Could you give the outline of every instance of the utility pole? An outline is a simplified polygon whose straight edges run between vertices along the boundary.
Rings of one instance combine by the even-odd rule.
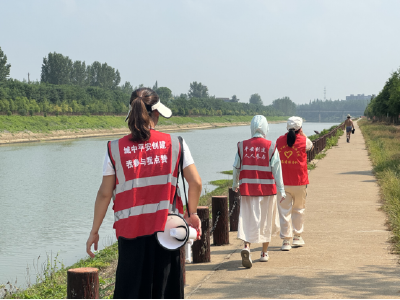
[[[30,82],[30,75],[28,71],[28,85]]]
[[[326,101],[326,87],[324,87],[324,101]]]

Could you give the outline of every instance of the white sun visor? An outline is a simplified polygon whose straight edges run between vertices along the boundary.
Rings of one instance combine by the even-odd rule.
[[[172,116],[172,112],[169,108],[164,105],[159,101],[151,107],[152,109],[152,111],[157,110],[162,116],[166,118],[170,118]]]

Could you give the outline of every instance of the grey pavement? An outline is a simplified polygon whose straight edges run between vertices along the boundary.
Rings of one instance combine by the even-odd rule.
[[[385,225],[386,216],[381,210],[379,190],[359,126],[355,124],[356,132],[352,135],[350,143],[346,143],[345,134],[340,138],[338,146],[327,151],[327,156],[317,163],[317,168],[310,172],[306,212],[305,231],[302,235],[306,243],[305,247],[293,248],[289,252],[280,251],[281,243],[279,236],[273,237],[269,250],[270,262],[258,262],[262,245],[252,245],[252,258],[254,263],[251,269],[242,268],[240,253],[242,242],[236,238],[237,232],[230,232],[230,245],[211,247],[212,254],[211,263],[203,264],[186,264],[187,285],[185,289],[185,298],[369,298],[400,298],[400,269],[397,255],[391,254],[389,241],[391,234]]]

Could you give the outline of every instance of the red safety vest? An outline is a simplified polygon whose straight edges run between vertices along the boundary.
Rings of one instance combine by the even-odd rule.
[[[117,238],[121,236],[129,239],[153,234],[164,230],[168,214],[172,207],[173,200],[177,191],[178,196],[176,207],[179,213],[183,214],[183,206],[177,188],[178,167],[181,154],[180,145],[178,138],[151,129],[151,136],[148,141],[138,142],[130,142],[131,134],[108,143],[109,156],[114,166],[116,175],[116,183],[113,196],[114,200],[114,226]]]
[[[262,196],[275,195],[277,192],[275,181],[271,168],[270,161],[275,151],[275,144],[272,142],[263,138],[252,138],[238,143],[238,152],[241,159],[241,168],[239,177],[240,191],[241,195],[246,196]]]
[[[285,185],[294,186],[298,186],[305,185],[309,184],[308,177],[307,163],[306,144],[306,137],[298,134],[296,135],[296,139],[294,144],[290,148],[287,144],[287,133],[284,135],[279,137],[276,142],[280,157],[281,161],[283,181]]]

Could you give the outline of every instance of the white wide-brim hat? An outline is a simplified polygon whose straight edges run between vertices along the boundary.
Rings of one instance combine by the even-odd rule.
[[[160,100],[155,104],[151,106],[151,108],[152,111],[156,110],[165,118],[170,118],[172,115],[172,111],[167,107],[163,104],[162,104]],[[132,108],[131,103],[129,106],[129,110],[126,118],[125,121],[129,118]]]
[[[294,116],[293,116],[289,118],[287,122],[287,130],[294,129],[295,131],[299,130],[302,126],[303,121],[302,118]]]

